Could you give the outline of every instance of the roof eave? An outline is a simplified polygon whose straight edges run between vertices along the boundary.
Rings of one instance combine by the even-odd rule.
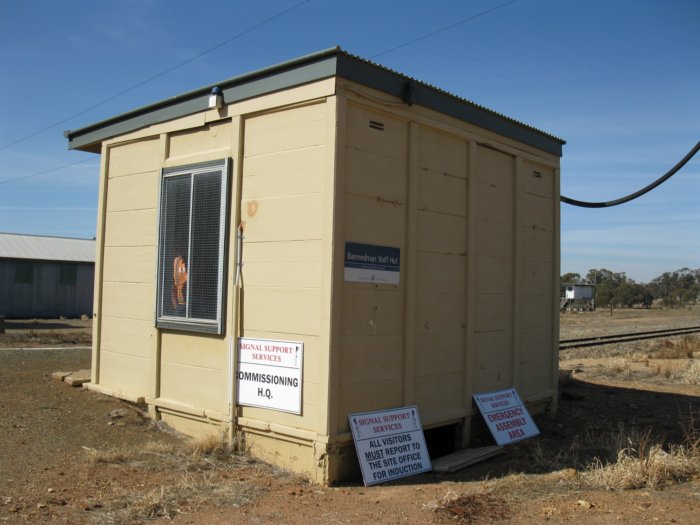
[[[371,62],[349,54],[336,47],[301,57],[185,93],[76,130],[63,133],[69,142],[69,148],[99,153],[103,140],[208,109],[208,98],[213,87],[219,87],[227,104],[233,103],[296,86],[336,76],[382,91],[400,98],[408,104],[416,104],[457,118],[529,145],[551,154],[562,157],[563,140],[471,102]]]
[[[196,89],[110,118],[78,129],[65,131],[63,136],[69,140],[68,148],[77,150],[99,152],[102,140],[149,126],[158,123],[203,111],[208,109],[208,98],[213,87],[219,87],[227,104],[236,102],[296,85],[335,75],[335,58],[339,48],[330,48],[325,50],[300,57]]]

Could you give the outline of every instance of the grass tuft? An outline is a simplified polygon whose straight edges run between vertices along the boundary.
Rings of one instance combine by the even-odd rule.
[[[219,436],[210,434],[203,437],[188,442],[186,449],[192,456],[202,458],[206,457],[215,458],[221,460],[225,460],[230,457],[244,452],[237,439],[233,443],[229,443],[225,436]]]
[[[631,365],[628,360],[623,357],[615,357],[610,360],[610,362],[604,366],[605,370],[608,374],[620,375],[629,376],[632,372]]]
[[[240,459],[242,454],[242,448],[236,440],[230,445],[224,437],[210,435],[203,438],[191,440],[182,445],[167,444],[158,442],[146,444],[140,448],[100,450],[86,448],[90,459],[93,463],[116,464],[126,464],[148,470],[154,470],[175,469],[183,472],[206,471],[223,466]]]
[[[583,473],[581,477],[584,484],[597,488],[602,487],[608,490],[623,490],[643,488],[657,488],[667,482],[681,481],[686,480],[700,473],[700,433],[696,427],[694,415],[691,411],[690,417],[683,421],[684,440],[682,444],[665,445],[661,443],[653,443],[649,432],[636,436],[627,436],[625,445],[619,448],[615,461],[605,462],[597,457]]]
[[[628,448],[620,451],[618,458],[615,463],[604,464],[598,459],[583,475],[584,482],[595,487],[601,486],[608,490],[622,490],[642,488],[657,488],[667,481],[682,481],[700,472],[700,458],[691,453],[688,449],[678,445],[671,445],[667,451],[662,445],[656,444],[645,448]]]
[[[112,501],[93,516],[90,523],[104,525],[125,525],[163,518],[171,520],[179,514],[187,513],[199,506],[239,507],[250,503],[265,491],[261,488],[249,483],[217,480],[207,477],[184,475],[176,485],[162,486],[135,497],[133,495]]]
[[[683,383],[691,385],[700,385],[700,361],[695,360],[690,363],[685,371],[681,375],[681,379]]]
[[[694,336],[687,335],[677,340],[664,340],[657,345],[657,349],[648,356],[654,359],[693,359],[696,352],[700,351],[700,340]]]
[[[235,439],[232,445],[224,437],[210,436],[178,444],[149,443],[138,449],[101,451],[87,449],[93,462],[126,465],[135,468],[157,471],[164,470],[177,473],[171,481],[156,488],[137,495],[132,494],[114,499],[92,510],[92,524],[124,525],[159,519],[171,520],[179,514],[187,513],[198,507],[207,506],[220,506],[237,507],[250,503],[263,492],[262,488],[250,482],[231,480],[224,474],[242,461],[247,464],[252,463],[239,455],[240,447]]]

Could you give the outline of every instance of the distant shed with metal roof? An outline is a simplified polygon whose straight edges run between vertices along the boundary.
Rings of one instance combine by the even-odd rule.
[[[0,314],[7,318],[42,318],[75,317],[92,314],[94,280],[95,240],[5,233],[0,233]]]
[[[348,415],[415,404],[428,434],[428,448],[455,449],[468,444],[472,420],[478,417],[471,394],[514,387],[533,412],[556,407],[558,368],[559,264],[559,168],[564,140],[439,89],[335,48],[213,84],[65,134],[70,148],[101,153],[97,238],[95,320],[91,390],[148,405],[150,414],[189,434],[220,433],[242,437],[252,453],[326,483],[343,479],[357,467]]]

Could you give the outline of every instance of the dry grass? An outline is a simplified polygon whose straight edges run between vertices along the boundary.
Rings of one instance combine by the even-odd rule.
[[[678,363],[670,364],[669,363],[661,364],[657,363],[651,368],[652,372],[652,376],[662,377],[671,382],[682,382],[681,380],[684,374],[685,369],[683,364],[676,364]]]
[[[677,328],[685,326],[696,326],[700,312],[700,304],[690,309],[663,310],[659,309],[625,309],[615,310],[611,317],[609,310],[599,310],[595,312],[574,315],[564,314],[560,315],[561,333],[561,339],[567,339],[614,333],[621,333],[669,328]]]
[[[577,475],[569,478],[574,486],[597,489],[620,490],[643,488],[659,488],[666,484],[684,480],[700,475],[700,433],[692,414],[684,424],[684,443],[669,443],[646,432],[620,427],[617,433],[601,434],[595,431],[587,432],[575,439],[568,450],[560,450],[554,455],[538,448],[533,455],[531,464],[554,470],[565,465],[575,466]],[[569,358],[588,363],[588,374],[658,384],[677,384],[700,385],[700,337],[688,335],[664,340],[644,341],[582,350]],[[619,323],[619,332],[643,329],[640,316],[640,326],[629,327],[623,323]]]
[[[621,490],[643,488],[657,488],[669,481],[681,481],[687,479],[700,471],[700,457],[691,453],[684,446],[673,445],[666,449],[661,445],[657,444],[649,446],[643,444],[636,448],[630,447],[620,451],[617,461],[613,463],[603,464],[600,460],[593,464],[582,476],[584,483],[594,487],[603,487],[608,490]]]
[[[580,349],[576,357],[568,356],[562,361],[562,366],[571,367],[576,363],[581,372],[607,379],[630,380],[653,383],[700,385],[700,340],[697,336],[689,335],[672,339],[652,341],[641,341],[616,345],[596,347],[589,349]]]
[[[665,362],[654,364],[651,368],[652,375],[664,378],[670,382],[673,382],[690,385],[700,385],[700,361],[695,359],[691,360],[668,360]]]
[[[226,439],[214,435],[180,444],[170,445],[159,443],[150,443],[138,449],[102,451],[87,449],[91,462],[127,466],[143,470],[176,472],[159,487],[141,494],[129,493],[106,502],[93,509],[90,523],[104,525],[124,525],[162,518],[171,519],[178,514],[185,514],[199,506],[221,506],[238,507],[249,503],[262,494],[263,489],[250,482],[234,481],[221,474],[242,463],[251,463],[247,457],[241,456],[238,441],[230,445]]]
[[[655,375],[662,376],[669,380],[688,385],[700,385],[700,362],[695,359],[696,354],[700,354],[700,340],[695,336],[687,335],[675,340],[666,340],[659,343],[655,349],[649,353],[649,359],[657,359],[663,361],[652,366]]]
[[[616,432],[601,432],[597,429],[592,427],[587,428],[582,434],[575,436],[568,448],[559,448],[554,451],[542,447],[538,444],[534,447],[528,459],[528,465],[536,471],[565,473],[572,481],[577,477],[570,475],[572,468],[566,469],[567,466],[585,470],[591,460],[595,462],[602,461],[611,461],[617,458],[618,452],[623,449],[631,442],[639,442],[642,438],[640,431],[634,428],[630,429],[621,424]]]
[[[700,458],[700,423],[694,413],[690,410],[689,417],[681,419],[681,426],[683,430],[684,438],[683,446],[693,455]]]
[[[684,438],[681,444],[669,444],[653,439],[649,431],[642,432],[637,429],[620,426],[616,432],[601,432],[593,427],[575,438],[568,449],[549,450],[539,446],[533,448],[527,464],[535,471],[550,472],[546,475],[527,475],[511,476],[492,481],[491,489],[496,493],[517,492],[530,495],[545,490],[550,493],[572,487],[613,490],[624,490],[642,488],[659,488],[666,483],[682,481],[700,474],[700,428],[696,417],[692,412],[681,421]]]
[[[218,436],[214,434],[210,434],[201,438],[188,441],[186,448],[190,455],[197,457],[211,457],[221,459],[226,459],[233,455],[245,454],[246,450],[241,439],[234,439],[232,443],[229,443],[225,436]]]
[[[624,438],[625,444],[619,447],[615,461],[607,462],[597,458],[581,475],[582,482],[588,486],[610,490],[624,490],[642,488],[658,488],[668,482],[682,481],[700,473],[700,432],[695,423],[695,417],[692,413],[682,424],[685,436],[684,443],[667,445],[653,442],[649,432],[638,435],[629,435]],[[622,434],[617,439],[619,443]]]
[[[476,524],[507,520],[511,508],[524,499],[550,498],[558,494],[567,497],[584,489],[629,490],[644,488],[658,489],[669,483],[681,482],[700,474],[700,429],[693,412],[681,422],[685,440],[679,444],[667,444],[653,439],[651,433],[621,426],[614,432],[604,432],[592,427],[576,438],[568,449],[549,450],[539,446],[534,446],[526,464],[533,470],[543,472],[539,474],[514,473],[503,477],[482,481],[471,490],[460,494],[450,491],[441,499],[423,507],[428,510],[433,510],[455,521]],[[588,502],[581,500],[582,507]]]
[[[171,519],[180,514],[186,514],[196,507],[200,505],[238,507],[248,504],[263,493],[263,489],[250,483],[242,482],[215,480],[206,476],[183,475],[176,484],[168,486],[164,485],[141,495],[129,495],[110,502],[92,516],[90,523],[97,525],[124,525],[162,518]]]
[[[610,359],[608,363],[604,367],[603,373],[607,375],[622,375],[627,377],[632,374],[632,367],[630,362],[626,358],[622,357],[615,357]]]
[[[84,447],[88,454],[91,461],[95,463],[99,463],[114,464],[127,462],[131,456],[123,451],[119,450],[100,450]]]
[[[681,377],[682,382],[686,384],[693,385],[700,385],[700,361],[695,360],[688,364],[687,369],[683,373]]]
[[[241,459],[242,448],[237,439],[230,445],[225,438],[211,435],[199,439],[189,440],[181,445],[166,444],[157,442],[146,444],[142,447],[128,450],[114,449],[106,450],[86,449],[92,462],[110,464],[127,464],[151,470],[158,470],[175,467],[183,472],[202,471],[210,470]]]
[[[695,353],[700,351],[700,340],[695,336],[691,335],[687,335],[682,338],[679,344],[680,348],[684,350],[688,358],[693,358]]]
[[[664,340],[658,344],[657,349],[649,354],[649,358],[656,359],[693,359],[695,353],[700,351],[700,340],[694,336],[687,335],[677,340]]]

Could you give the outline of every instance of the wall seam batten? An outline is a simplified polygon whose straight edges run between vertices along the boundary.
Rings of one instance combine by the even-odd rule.
[[[416,374],[415,359],[416,346],[415,342],[416,334],[415,322],[416,314],[417,252],[417,219],[418,159],[420,127],[417,123],[411,119],[408,125],[408,149],[406,215],[406,221],[404,265],[405,270],[404,281],[404,366],[404,380],[403,397],[404,405],[414,404],[416,399],[415,392]]]
[[[155,329],[155,337],[153,353],[153,389],[151,394],[154,399],[158,399],[160,396],[161,385],[162,355],[162,331],[159,329]],[[164,166],[169,154],[169,138],[167,133],[163,133],[159,135],[159,157],[160,165]],[[154,261],[153,276],[154,274],[154,289],[157,290],[158,284],[157,280],[158,270],[158,256]],[[162,174],[159,172],[157,183],[159,189],[157,194],[158,198],[157,206],[160,210],[160,191]],[[159,248],[157,243],[159,239],[159,233],[156,233],[156,239],[157,239],[155,248],[157,254]],[[157,311],[154,311],[153,320],[154,327],[157,316]],[[157,304],[157,298],[154,303]]]
[[[520,339],[521,321],[521,309],[523,300],[522,257],[522,236],[520,231],[521,223],[521,201],[523,166],[522,157],[516,155],[513,159],[514,176],[513,187],[513,203],[514,207],[513,214],[513,273],[512,336],[512,386],[518,390],[521,385],[520,375],[521,357]]]
[[[345,152],[347,137],[347,97],[336,94],[333,114],[335,130],[335,140],[332,145],[334,154],[333,173],[326,176],[333,176],[334,182],[333,207],[334,205],[332,250],[333,258],[330,262],[333,284],[331,288],[331,336],[329,342],[329,350],[328,372],[329,382],[326,412],[328,436],[334,436],[339,433],[341,426],[341,416],[338,408],[340,397],[340,362],[342,346],[342,339],[341,334],[343,310],[342,306],[344,282],[343,259],[344,261],[345,183],[347,157]]]
[[[475,141],[469,141],[467,151],[467,180],[466,189],[467,209],[466,218],[467,222],[466,233],[465,284],[465,313],[464,364],[465,418],[462,439],[462,447],[468,447],[470,436],[472,413],[472,397],[474,385],[474,353],[475,303],[476,305],[475,290],[476,231],[476,165],[477,145]]]
[[[92,364],[91,379],[92,384],[100,384],[101,346],[102,312],[105,236],[107,209],[107,203],[110,148],[104,144],[102,148],[101,159],[96,238],[96,247],[94,277],[93,320]]]
[[[337,202],[342,193],[342,188],[339,189],[339,178],[343,176],[338,161],[339,142],[338,137],[341,133],[337,122],[342,100],[336,96],[326,98],[325,105],[325,143],[324,176],[322,180],[322,211],[321,272],[320,295],[322,319],[320,323],[319,338],[319,348],[328,348],[328,352],[321,352],[323,363],[321,367],[324,371],[321,376],[330,377],[334,369],[332,349],[337,347],[338,336],[335,326],[339,317],[335,307],[340,307],[336,300],[341,286],[336,285],[336,261],[338,229],[337,222],[339,218],[336,211]],[[316,434],[331,435],[332,406],[330,402],[333,393],[331,385],[326,380],[325,391],[325,412],[322,421],[316,421],[315,428]]]

